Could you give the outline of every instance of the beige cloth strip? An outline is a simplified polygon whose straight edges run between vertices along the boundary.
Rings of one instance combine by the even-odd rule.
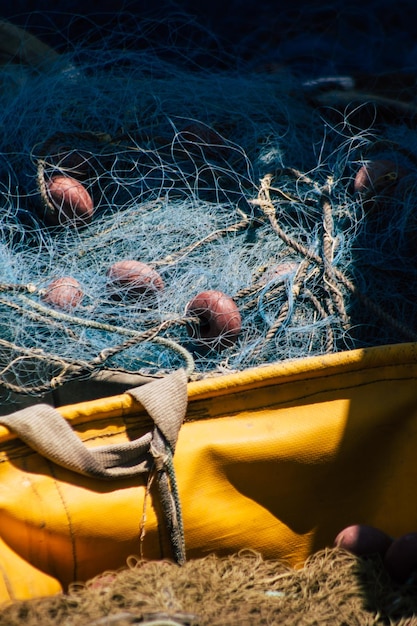
[[[61,466],[83,475],[106,479],[110,479],[133,476],[148,471],[153,461],[151,450],[152,443],[155,438],[155,429],[139,438],[130,442],[88,449],[82,442],[66,420],[61,415],[58,410],[46,404],[39,404],[4,416],[0,416],[0,423],[7,427],[29,446],[48,459]],[[166,439],[174,453],[179,431],[186,414],[187,404],[187,379],[185,371],[181,369],[164,378],[156,380],[126,392],[142,404]]]

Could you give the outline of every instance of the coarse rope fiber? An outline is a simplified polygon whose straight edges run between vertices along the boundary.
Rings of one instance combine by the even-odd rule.
[[[155,626],[213,626],[279,624],[290,626],[318,625],[381,626],[387,624],[399,626],[414,626],[417,622],[415,615],[417,609],[413,583],[402,585],[393,584],[378,558],[360,558],[338,548],[321,550],[311,556],[302,568],[294,569],[281,562],[263,560],[259,554],[248,551],[226,557],[211,556],[190,560],[180,568],[170,561],[149,562],[130,557],[127,566],[119,571],[106,572],[86,583],[74,583],[66,593],[47,598],[16,602],[0,611],[0,625],[11,626],[23,623],[29,626],[41,623],[47,626],[68,621],[75,626],[127,625],[137,623]]]

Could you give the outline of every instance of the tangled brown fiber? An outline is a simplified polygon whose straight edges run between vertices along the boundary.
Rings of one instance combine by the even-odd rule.
[[[415,580],[401,586],[392,581],[379,560],[371,558],[363,559],[338,548],[323,550],[312,555],[302,567],[294,569],[279,561],[265,561],[259,554],[249,551],[221,558],[213,555],[189,561],[181,567],[166,561],[140,561],[133,557],[129,560],[126,568],[116,572],[106,572],[86,583],[72,585],[68,592],[51,597],[13,603],[0,611],[0,626],[28,625],[97,626],[124,626],[137,623],[149,626],[210,626],[278,624],[305,626],[354,626],[389,625],[408,626],[417,625],[417,598]]]

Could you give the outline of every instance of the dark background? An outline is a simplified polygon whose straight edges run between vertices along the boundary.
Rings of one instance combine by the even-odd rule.
[[[132,48],[152,48],[159,54],[175,61],[201,67],[233,67],[244,68],[262,65],[274,69],[282,64],[303,75],[325,76],[334,73],[376,73],[398,71],[413,72],[417,66],[417,3],[413,0],[384,0],[323,2],[294,0],[289,2],[253,0],[214,0],[199,3],[194,0],[133,1],[115,2],[103,0],[100,4],[89,0],[57,1],[51,4],[50,0],[26,1],[13,0],[8,7],[4,5],[0,12],[1,17],[29,30],[59,51],[72,51],[81,45],[94,44],[108,38],[116,45]]]

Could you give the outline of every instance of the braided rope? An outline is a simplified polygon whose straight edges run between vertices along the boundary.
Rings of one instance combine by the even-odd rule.
[[[258,198],[251,201],[252,203],[260,208],[269,221],[274,231],[281,239],[284,243],[292,248],[307,259],[315,262],[318,266],[323,267],[324,263],[323,257],[286,234],[279,225],[276,216],[276,211],[270,196],[271,183],[273,179],[273,174],[267,174],[261,181]],[[348,289],[369,311],[373,313],[382,321],[386,323],[399,332],[407,339],[413,341],[417,341],[417,333],[393,317],[385,311],[370,298],[361,292],[351,280],[345,276],[343,272],[334,266],[333,268],[334,277]]]

